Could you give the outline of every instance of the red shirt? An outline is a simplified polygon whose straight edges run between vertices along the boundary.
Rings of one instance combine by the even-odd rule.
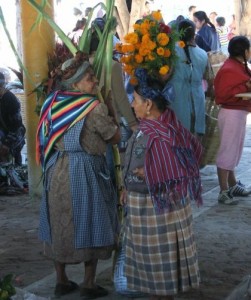
[[[245,68],[245,65],[231,58],[228,58],[220,69],[217,73],[215,79],[214,78],[215,98],[216,104],[220,104],[223,108],[232,109],[243,110],[251,112],[251,100],[241,100],[243,99],[235,96],[236,94],[249,92],[247,87],[246,83],[251,77],[247,72]]]

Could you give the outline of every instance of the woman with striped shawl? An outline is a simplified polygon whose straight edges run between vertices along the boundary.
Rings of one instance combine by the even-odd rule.
[[[39,232],[40,239],[44,242],[45,255],[54,261],[57,278],[57,282],[54,295],[59,296],[67,294],[77,289],[78,285],[68,279],[65,269],[66,265],[84,262],[85,270],[83,280],[80,286],[80,295],[93,299],[107,295],[108,291],[95,283],[95,276],[98,259],[109,259],[116,244],[117,230],[117,208],[116,195],[112,184],[104,155],[107,143],[118,143],[120,136],[119,129],[116,123],[110,102],[100,103],[96,96],[97,80],[88,60],[82,53],[77,53],[77,55],[63,64],[58,75],[60,89],[50,94],[43,105],[37,132],[37,159],[42,165],[44,177]]]
[[[145,69],[136,69],[136,75],[139,83],[134,92],[134,100],[132,104],[136,115],[140,122],[138,131],[134,133],[129,142],[126,152],[124,175],[124,179],[126,190],[125,202],[127,214],[125,223],[126,228],[125,239],[125,275],[127,279],[127,288],[149,294],[150,299],[161,300],[171,300],[178,291],[185,291],[191,287],[199,287],[199,274],[196,247],[193,234],[192,223],[192,214],[190,202],[193,198],[197,203],[201,203],[201,183],[198,164],[202,153],[202,147],[197,138],[181,125],[172,110],[168,108],[167,98],[158,81],[148,80]]]

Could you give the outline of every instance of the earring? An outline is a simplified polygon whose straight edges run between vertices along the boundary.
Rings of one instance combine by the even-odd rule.
[[[150,111],[147,111],[146,114],[149,115],[150,115]]]

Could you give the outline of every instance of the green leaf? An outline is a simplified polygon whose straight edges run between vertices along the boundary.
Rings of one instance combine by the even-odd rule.
[[[42,5],[37,4],[37,2],[33,0],[27,0],[42,16],[48,23],[57,34],[58,36],[62,41],[68,48],[74,56],[78,50],[71,40],[63,31],[54,21],[44,10],[44,6]]]
[[[35,84],[32,79],[28,71],[23,64],[21,59],[12,40],[11,37],[11,36],[7,28],[4,16],[2,10],[1,5],[0,7],[0,19],[7,37],[10,44],[12,50],[17,60],[17,62],[20,68],[25,74],[30,83],[34,86],[35,86]]]

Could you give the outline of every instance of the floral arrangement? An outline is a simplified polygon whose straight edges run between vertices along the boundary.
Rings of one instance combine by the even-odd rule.
[[[148,74],[156,78],[157,77],[167,78],[171,73],[177,57],[175,51],[175,45],[178,40],[179,42],[179,33],[174,29],[165,24],[164,24],[161,12],[159,11],[153,11],[150,15],[145,17],[134,25],[134,31],[129,33],[124,37],[125,43],[116,44],[116,50],[123,55],[120,60],[123,65],[124,71],[131,76],[131,83],[134,85],[138,83],[134,75],[134,72],[136,68],[140,67],[148,70]],[[183,46],[181,42],[179,46]]]

